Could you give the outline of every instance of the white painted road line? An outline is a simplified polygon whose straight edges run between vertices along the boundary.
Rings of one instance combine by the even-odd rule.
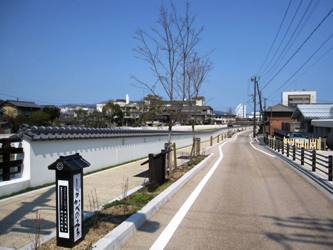
[[[252,142],[252,139],[249,135],[250,140],[249,143],[253,149],[254,149],[260,152],[273,158],[276,158],[276,156],[268,153],[262,150],[255,147]]]
[[[223,158],[223,154],[222,149],[223,145],[229,142],[231,140],[229,140],[225,142],[220,146],[219,147],[219,152],[220,154],[218,159],[213,166],[200,182],[199,184],[191,194],[182,206],[177,212],[170,222],[151,247],[150,250],[157,250],[164,249],[173,235],[193,204],[208,181],[215,171],[222,160]]]

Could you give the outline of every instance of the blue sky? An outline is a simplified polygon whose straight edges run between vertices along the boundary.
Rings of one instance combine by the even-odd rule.
[[[115,98],[124,98],[127,93],[132,101],[140,99],[148,92],[135,87],[130,75],[137,75],[146,80],[152,79],[146,64],[134,57],[133,49],[138,45],[132,37],[138,28],[148,29],[155,25],[161,1],[153,0],[92,1],[78,0],[20,0],[1,0],[0,7],[0,99],[9,99],[13,96],[46,104],[85,103],[93,103]],[[212,52],[211,57],[214,67],[202,89],[202,93],[206,98],[209,105],[218,110],[225,110],[247,100],[252,88],[249,78],[258,72],[277,30],[289,0],[270,1],[266,0],[236,0],[232,1],[212,0],[194,0],[191,8],[197,19],[197,24],[205,26],[199,48],[202,53]],[[307,69],[288,84],[287,89],[306,89],[317,90],[318,100],[322,102],[333,101],[333,50],[322,58],[321,55],[333,45],[333,38],[325,46],[309,65]],[[264,91],[264,96],[269,96],[268,104],[280,102],[281,92],[276,90],[311,54],[332,32],[333,13],[291,62]],[[321,0],[289,53],[290,55],[333,6],[333,2],[329,0]],[[293,0],[282,33],[284,32],[300,0]],[[303,0],[299,13],[296,17],[297,22],[310,0]],[[273,73],[261,76],[261,84],[265,83]],[[177,8],[183,9],[184,1],[175,1]]]

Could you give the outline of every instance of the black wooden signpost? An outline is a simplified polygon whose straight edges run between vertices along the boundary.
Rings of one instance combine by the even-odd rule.
[[[90,166],[91,165],[78,154],[66,156],[62,156],[55,162],[48,166],[48,169],[52,170],[56,170],[56,210],[57,240],[57,246],[68,247],[72,247],[79,243],[84,238],[83,229],[83,168]]]

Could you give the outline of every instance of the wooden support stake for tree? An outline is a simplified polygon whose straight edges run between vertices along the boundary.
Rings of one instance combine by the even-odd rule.
[[[174,141],[173,146],[173,151],[174,155],[173,153],[174,163],[174,168],[178,167],[177,166],[177,155],[176,148],[176,144]]]

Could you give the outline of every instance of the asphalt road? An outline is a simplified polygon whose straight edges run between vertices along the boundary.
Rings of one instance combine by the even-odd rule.
[[[280,160],[269,156],[253,149],[249,144],[248,134],[242,134],[234,141],[227,144],[223,147],[224,158],[208,181],[179,225],[166,245],[165,249],[333,249],[333,200],[320,191]],[[124,245],[123,249],[149,249],[159,237],[174,216],[212,166],[212,161],[210,166],[192,180],[172,199]],[[219,153],[215,147],[215,162]]]

